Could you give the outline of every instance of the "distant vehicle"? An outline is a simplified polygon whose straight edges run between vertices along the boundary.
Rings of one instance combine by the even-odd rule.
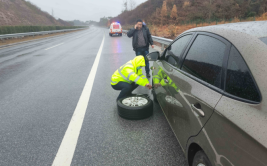
[[[110,29],[109,35],[111,36],[115,35],[122,36],[122,29],[121,24],[117,22],[113,22],[113,24],[112,22],[109,29]]]
[[[260,21],[258,22],[245,22],[195,28],[184,32],[175,39],[165,50],[160,56],[158,52],[154,52],[147,55],[148,60],[154,61],[152,68],[154,101],[158,101],[178,141],[184,152],[190,166],[267,166],[267,100],[267,79],[266,75],[267,67],[267,21]]]

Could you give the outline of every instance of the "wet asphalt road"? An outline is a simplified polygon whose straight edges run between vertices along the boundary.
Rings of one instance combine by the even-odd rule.
[[[155,165],[169,165],[186,166],[186,159],[159,105],[154,103],[154,115],[148,119],[137,121],[124,120],[118,116],[115,101],[119,93],[111,88],[110,83],[111,76],[115,70],[135,56],[131,43],[131,39],[125,36],[121,37],[109,37],[107,29],[92,27],[90,29],[53,38],[40,40],[7,48],[0,49],[0,149],[0,165],[51,165],[56,155],[73,114],[104,36],[105,41],[87,109],[71,165]],[[152,94],[147,89],[140,87],[134,92]]]

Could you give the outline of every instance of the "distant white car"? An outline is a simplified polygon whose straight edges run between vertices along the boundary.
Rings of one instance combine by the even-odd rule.
[[[109,30],[110,29],[109,35],[111,36],[115,35],[122,36],[122,29],[121,24],[117,22],[113,22],[110,26]]]

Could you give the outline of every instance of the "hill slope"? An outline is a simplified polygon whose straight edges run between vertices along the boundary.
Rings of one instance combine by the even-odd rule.
[[[70,26],[70,24],[62,20],[57,20],[49,14],[41,10],[41,9],[29,2],[24,0],[0,0],[0,26],[6,26],[27,25],[37,25],[50,26],[54,25],[59,26]]]
[[[154,24],[162,24],[164,21],[164,24],[176,24],[184,22],[191,20],[201,20],[210,19],[208,20],[222,19],[243,18],[248,17],[259,16],[266,12],[267,12],[267,0],[165,0],[166,4],[165,11],[165,15],[166,16],[162,17],[162,12],[163,0],[148,0],[140,5],[135,9],[131,11],[125,11],[116,17],[111,20],[114,21],[118,21],[124,25],[129,24],[133,24],[137,18],[145,19],[147,23]],[[176,11],[176,17],[172,17],[172,11],[175,5]]]

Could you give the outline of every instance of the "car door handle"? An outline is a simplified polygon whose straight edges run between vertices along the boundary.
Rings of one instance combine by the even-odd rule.
[[[203,110],[198,108],[194,105],[196,104],[191,104],[191,106],[195,112],[201,116],[202,117],[206,116],[205,115],[203,111],[201,111]]]

